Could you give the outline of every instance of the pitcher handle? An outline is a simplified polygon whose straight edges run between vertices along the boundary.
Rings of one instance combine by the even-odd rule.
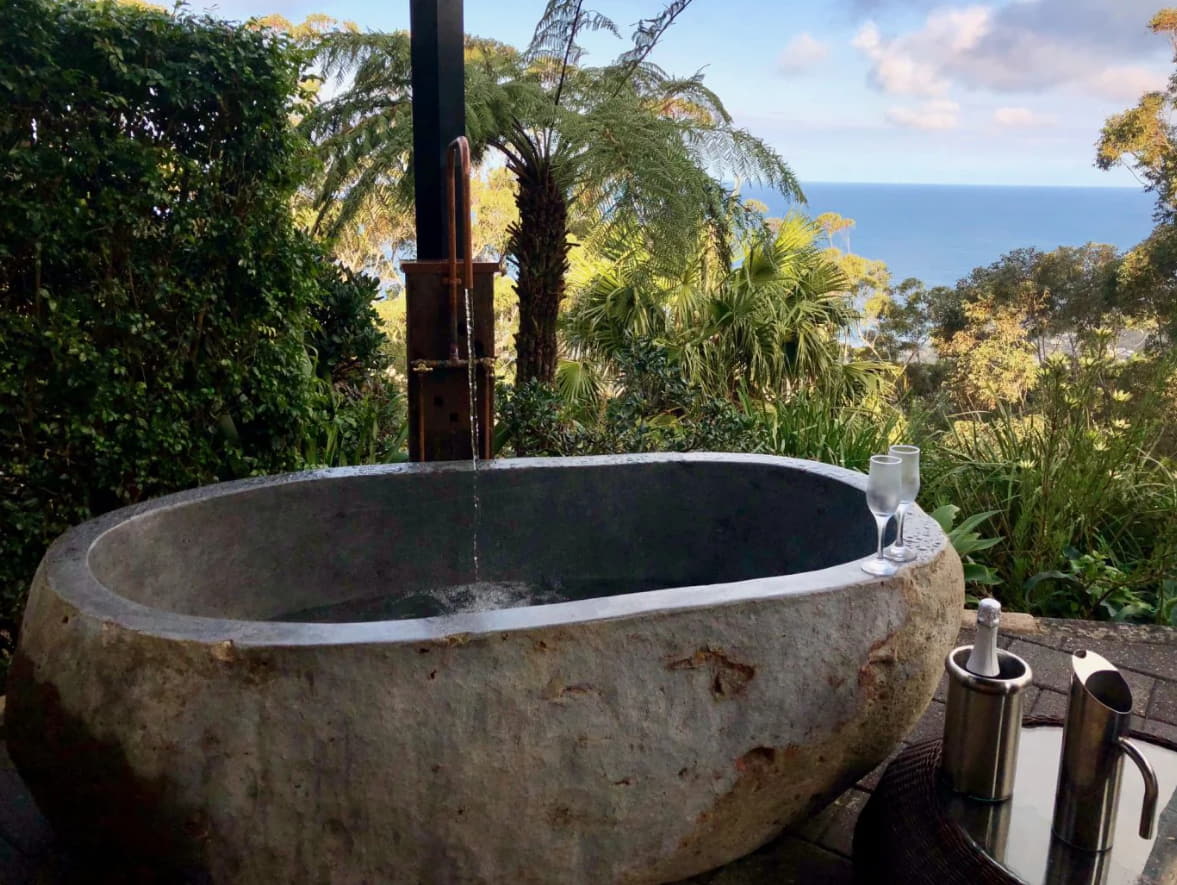
[[[1151,839],[1153,835],[1159,789],[1155,773],[1151,764],[1136,745],[1126,738],[1121,737],[1117,741],[1118,748],[1136,764],[1144,780],[1145,789],[1141,813],[1139,836],[1144,839]]]

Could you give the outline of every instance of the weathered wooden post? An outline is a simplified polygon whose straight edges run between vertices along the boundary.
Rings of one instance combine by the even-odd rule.
[[[469,156],[465,138],[463,0],[411,0],[411,39],[417,260],[401,265],[406,277],[406,297],[410,460],[450,460],[491,457],[493,433],[493,277],[498,264],[472,261],[469,233]],[[466,303],[472,304],[473,322],[468,342]],[[477,442],[473,440],[471,416],[477,414]]]

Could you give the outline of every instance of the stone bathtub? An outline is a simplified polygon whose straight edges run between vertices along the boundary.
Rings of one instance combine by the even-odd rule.
[[[917,511],[908,525],[920,556],[891,579],[870,578],[856,565],[875,543],[860,474],[809,462],[767,457],[698,454],[496,461],[479,468],[476,518],[469,464],[408,465],[323,471],[205,487],[109,514],[66,532],[47,552],[32,589],[8,696],[8,739],[12,757],[61,837],[180,880],[234,883],[490,882],[652,883],[678,880],[744,855],[831,800],[886,756],[926,708],[958,628],[964,589],[959,561],[934,521]],[[475,582],[471,538],[477,517],[480,582]]]

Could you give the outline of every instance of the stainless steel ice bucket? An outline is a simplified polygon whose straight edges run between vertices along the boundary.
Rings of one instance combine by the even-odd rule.
[[[1011,652],[998,649],[999,676],[993,677],[979,676],[965,669],[972,646],[961,646],[950,653],[945,664],[949,679],[943,744],[942,769],[953,792],[986,801],[1003,801],[1012,796],[1023,708],[1024,690],[1032,683],[1032,671],[1026,661]]]

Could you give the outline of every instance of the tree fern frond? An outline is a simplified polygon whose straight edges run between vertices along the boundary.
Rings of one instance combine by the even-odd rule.
[[[671,0],[659,15],[639,22],[633,35],[633,43],[632,48],[619,56],[613,64],[615,71],[612,76],[616,79],[615,94],[628,82],[633,71],[643,62],[675,20],[690,4],[691,0]]]
[[[531,42],[525,53],[526,60],[533,64],[541,64],[545,73],[545,78],[553,87],[554,103],[558,104],[562,86],[570,68],[578,66],[583,56],[583,49],[576,40],[581,33],[604,30],[616,36],[621,36],[616,26],[609,18],[596,12],[584,9],[584,0],[550,0],[538,23]]]
[[[339,30],[326,33],[316,42],[314,58],[324,78],[349,76],[365,61],[372,58],[384,59],[391,69],[403,67],[407,70],[411,53],[408,31],[380,32],[362,32],[347,30]]]

